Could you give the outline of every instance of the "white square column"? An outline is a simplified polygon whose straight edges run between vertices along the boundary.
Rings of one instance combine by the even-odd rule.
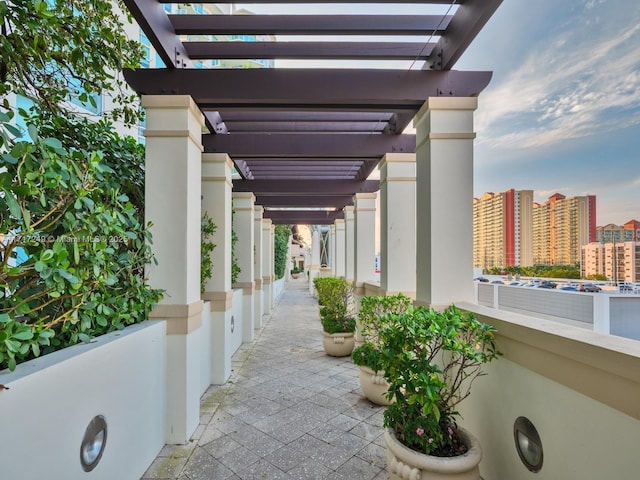
[[[416,303],[442,308],[456,302],[473,301],[473,178],[473,113],[477,107],[477,98],[443,97],[429,98],[415,118],[414,125],[416,129],[417,195],[417,272]]]
[[[254,233],[255,197],[252,192],[234,192],[232,196],[233,202],[233,209],[235,213],[234,226],[238,239],[236,246],[236,254],[241,271],[238,276],[237,282],[233,287],[243,289],[242,332],[243,342],[251,342],[254,338],[255,319],[254,312],[254,255],[255,237]]]
[[[273,290],[271,270],[272,272],[273,256],[271,233],[272,220],[268,218],[262,219],[262,277],[263,299],[263,309],[264,315],[270,315],[272,308]]]
[[[385,295],[394,295],[401,293],[415,299],[416,281],[416,155],[412,153],[388,153],[383,158],[379,166],[380,172],[380,206],[381,250],[380,255],[381,267],[380,286]]]
[[[254,254],[254,281],[255,285],[254,300],[254,311],[255,319],[254,324],[256,328],[262,327],[262,321],[264,313],[263,271],[262,268],[263,230],[262,226],[264,209],[261,205],[256,205],[254,212],[254,243],[255,247]]]
[[[231,241],[232,219],[232,184],[231,175],[233,164],[228,155],[223,153],[202,154],[202,206],[217,227],[213,239],[216,246],[212,252],[213,276],[207,281],[203,298],[210,301],[211,318],[212,352],[211,367],[213,384],[223,384],[230,377],[232,348],[231,341],[231,326],[233,292],[231,286],[231,253],[232,245]]]
[[[275,226],[276,225],[272,224],[270,230],[270,252],[271,260],[269,273],[270,271],[271,283],[272,287],[271,292],[271,298],[270,300],[271,310],[273,310],[275,303],[275,286],[273,285],[276,279],[275,274]]]
[[[329,265],[328,265],[331,269],[331,275],[335,277],[336,275],[336,228],[335,223],[332,225],[330,225],[330,234],[329,239],[330,237],[329,260]]]
[[[345,226],[345,219],[335,219],[335,264],[334,277],[345,278],[345,253],[346,249]]]
[[[375,205],[377,193],[358,193],[354,195],[354,243],[355,247],[354,264],[354,285],[356,295],[364,295],[364,283],[368,281],[371,282],[375,281],[375,214],[376,210]]]
[[[314,295],[315,290],[314,279],[319,276],[320,272],[320,233],[318,229],[314,228],[312,233],[311,248],[311,253],[310,262],[307,267],[308,271],[309,293]]]
[[[201,128],[205,120],[190,96],[142,96],[142,105],[146,112],[145,185],[145,220],[153,224],[150,230],[153,237],[152,249],[158,264],[146,267],[150,287],[166,290],[164,297],[148,316],[152,319],[166,321],[167,345],[166,444],[185,444],[199,424],[200,336],[202,332],[202,301],[200,297],[200,214]]]
[[[345,226],[345,279],[350,283],[354,282],[355,274],[355,233],[354,210],[354,206],[344,206]]]

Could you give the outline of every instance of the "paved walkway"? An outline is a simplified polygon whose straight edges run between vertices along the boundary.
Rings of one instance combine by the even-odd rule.
[[[165,446],[142,479],[201,480],[238,479],[307,480],[387,480],[384,441],[382,435],[382,407],[372,404],[362,396],[358,378],[358,370],[349,357],[337,358],[327,356],[323,351],[321,330],[316,301],[309,293],[306,280],[289,282],[267,323],[256,335],[255,343],[245,345],[235,354],[231,379],[224,386],[211,386],[202,398],[200,424],[188,446]]]

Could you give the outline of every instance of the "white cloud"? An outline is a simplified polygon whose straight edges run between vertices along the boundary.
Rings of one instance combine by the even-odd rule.
[[[608,131],[640,123],[638,115],[611,115],[610,113],[640,108],[640,59],[637,54],[637,48],[640,43],[640,24],[634,22],[632,26],[614,31],[604,28],[608,38],[585,37],[584,32],[576,29],[567,31],[550,44],[540,43],[521,65],[501,83],[489,88],[480,98],[480,108],[476,116],[476,130],[479,134],[478,141],[493,146],[526,148],[550,145],[569,139],[583,138],[596,132]],[[522,125],[522,128],[505,135],[498,135],[501,125]]]

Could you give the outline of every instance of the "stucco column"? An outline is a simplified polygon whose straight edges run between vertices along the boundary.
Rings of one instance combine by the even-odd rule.
[[[254,252],[255,238],[254,234],[255,196],[249,192],[235,192],[232,194],[234,217],[234,228],[237,235],[236,254],[241,270],[237,278],[237,282],[233,287],[243,289],[242,334],[243,343],[253,341],[255,324],[254,307]]]
[[[264,315],[270,315],[272,308],[272,293],[273,289],[271,272],[272,272],[273,255],[271,236],[271,230],[272,220],[267,218],[262,220],[262,259],[263,303]]]
[[[417,303],[443,308],[454,302],[473,301],[473,218],[472,214],[473,198],[473,113],[477,107],[477,98],[435,97],[429,99],[415,117],[414,124],[417,131],[416,142],[417,182],[416,186],[417,202],[417,272],[416,295]]]
[[[375,205],[377,193],[357,193],[354,197],[354,243],[355,247],[354,264],[354,281],[355,293],[359,296],[364,294],[364,283],[368,281],[375,282]]]
[[[199,424],[199,384],[200,336],[202,329],[202,302],[200,296],[200,214],[201,128],[205,120],[190,96],[142,96],[142,106],[146,109],[145,188],[145,221],[152,222],[153,250],[157,263],[148,266],[149,286],[167,291],[164,297],[148,316],[152,319],[167,320],[167,419],[166,442],[172,444],[186,443]]]
[[[272,224],[270,230],[270,252],[271,258],[270,267],[271,285],[272,285],[270,302],[271,310],[273,310],[275,303],[275,287],[274,283],[276,278],[275,275],[275,226],[276,225]]]
[[[381,266],[380,285],[384,295],[393,295],[401,293],[415,299],[416,281],[416,155],[411,153],[389,153],[384,156],[379,166],[380,172],[380,215],[381,243],[380,260]]]
[[[330,225],[330,246],[329,250],[330,254],[329,265],[328,265],[331,269],[331,276],[336,276],[336,228],[335,223],[332,225]]]
[[[334,276],[339,277],[345,277],[345,253],[346,249],[345,228],[345,219],[335,219],[335,265]]]
[[[262,258],[263,239],[262,231],[263,233],[262,225],[264,208],[256,204],[254,212],[254,243],[255,247],[254,262],[254,280],[255,284],[254,303],[255,327],[258,328],[263,324],[262,320],[264,312],[264,304]]]
[[[320,233],[317,228],[314,228],[312,233],[311,250],[311,255],[310,262],[308,266],[309,276],[308,274],[309,290],[310,294],[314,295],[314,279],[319,276],[320,270]]]
[[[223,153],[202,154],[202,202],[203,208],[216,225],[217,229],[213,239],[216,246],[211,255],[213,266],[213,277],[207,281],[203,298],[210,302],[211,317],[212,353],[212,384],[224,384],[231,373],[231,337],[233,326],[231,325],[233,292],[231,286],[231,241],[232,219],[232,184],[231,175],[233,164],[228,155]]]
[[[344,206],[345,224],[345,277],[348,282],[353,283],[355,276],[355,234],[354,211],[354,206]]]

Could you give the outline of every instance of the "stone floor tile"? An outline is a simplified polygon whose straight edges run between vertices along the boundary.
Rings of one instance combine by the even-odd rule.
[[[366,480],[372,479],[380,473],[381,469],[377,466],[369,463],[357,457],[352,457],[335,471],[347,478],[353,479]]]
[[[184,469],[184,474],[191,480],[209,480],[213,479],[220,480],[224,480],[232,476],[233,472],[219,461],[214,458],[202,448],[198,447],[189,459],[187,464]]]
[[[300,464],[287,472],[291,479],[299,480],[322,479],[333,472],[332,470],[321,463],[313,460],[309,460]]]
[[[173,479],[178,478],[184,467],[187,462],[187,458],[183,457],[158,457],[147,470],[141,479],[147,480],[148,479]]]
[[[237,474],[242,480],[289,480],[291,477],[285,472],[279,469],[265,460],[262,460],[249,466]]]

